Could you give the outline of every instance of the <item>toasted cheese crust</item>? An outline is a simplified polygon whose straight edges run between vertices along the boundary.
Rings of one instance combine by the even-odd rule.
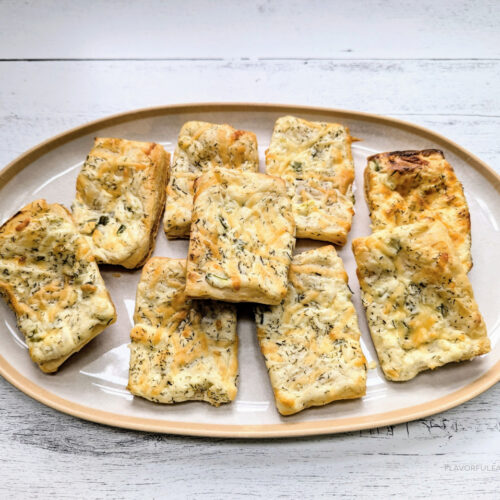
[[[85,162],[77,179],[76,190],[76,198],[72,206],[73,216],[81,233],[91,238],[96,260],[101,263],[120,265],[130,269],[141,266],[154,249],[155,240],[165,201],[165,188],[169,171],[170,155],[159,144],[110,138],[96,138],[94,145]]]
[[[257,334],[275,396],[277,408],[282,415],[290,415],[312,406],[324,405],[336,400],[362,397],[366,391],[366,361],[360,346],[360,334],[356,314],[347,284],[347,275],[341,261],[332,245],[294,255],[290,271],[287,297],[277,306],[258,306],[256,312]]]
[[[358,274],[369,327],[384,374],[389,380],[404,381],[413,378],[421,371],[438,367],[450,362],[462,361],[490,351],[490,345],[485,325],[475,301],[470,283],[445,226],[438,221],[424,221],[418,223],[377,231],[370,236],[354,240],[353,249],[358,268]]]
[[[416,222],[428,218],[441,221],[446,227],[461,260],[467,272],[472,266],[470,224],[469,211],[461,183],[459,182],[451,165],[446,161],[442,151],[430,149],[419,151],[398,151],[379,154],[369,157],[365,173],[365,194],[370,212],[373,230],[386,229]]]
[[[64,207],[58,204],[48,205],[45,200],[37,200],[26,206],[0,228],[0,291],[16,314],[18,326],[25,337],[31,358],[45,372],[54,372],[69,356],[78,351],[108,325],[116,320],[115,309],[86,239],[80,235],[70,215]]]
[[[286,193],[286,186],[282,179],[263,174],[223,169],[214,169],[196,180],[192,226],[188,259],[186,292],[191,297],[216,299],[232,302],[253,302],[277,305],[286,296],[289,269],[294,243],[294,226],[290,200]]]
[[[164,220],[164,228],[168,238],[189,238],[194,194],[193,185],[196,178],[215,167],[232,168],[236,170],[258,172],[259,164],[257,141],[255,134],[241,130],[237,130],[226,124],[216,124],[197,121],[191,121],[184,124],[179,134],[177,147],[175,152],[172,173],[167,188],[167,199]]]
[[[151,258],[144,267],[137,291],[136,306],[130,347],[131,353],[128,389],[135,395],[160,403],[173,403],[191,400],[205,401],[215,406],[234,400],[237,392],[236,386],[238,370],[236,320],[236,311],[233,305],[209,301],[191,301],[186,297],[185,288],[186,260],[159,258]]]
[[[270,145],[266,153],[266,172],[285,179],[293,202],[292,206],[296,225],[296,238],[308,238],[331,242],[338,245],[344,245],[351,227],[354,198],[352,192],[352,184],[354,180],[354,166],[351,151],[352,139],[347,128],[335,123],[311,122],[291,116],[284,116],[276,121]]]

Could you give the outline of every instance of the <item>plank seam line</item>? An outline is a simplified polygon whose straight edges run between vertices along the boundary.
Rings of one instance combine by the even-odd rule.
[[[166,57],[150,58],[130,57],[132,58],[0,58],[0,62],[115,62],[139,61],[152,62],[158,61],[193,62],[234,62],[232,61],[247,62],[263,61],[274,62],[286,61],[317,62],[324,62],[377,61],[426,61],[437,62],[441,61],[456,62],[478,62],[499,61],[500,58],[323,58],[305,57],[301,58],[291,57],[277,57],[279,58],[263,57],[209,58],[170,58]]]
[[[125,61],[123,62],[132,61],[173,61],[180,62],[184,61],[189,62],[205,61],[210,62],[219,62],[227,60],[223,58],[0,58],[0,62],[102,62]]]

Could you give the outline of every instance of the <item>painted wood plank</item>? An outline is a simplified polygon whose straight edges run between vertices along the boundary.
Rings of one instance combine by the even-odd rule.
[[[0,4],[0,58],[220,58],[263,57],[298,58],[500,58],[500,4],[495,0],[472,1],[466,0],[364,0],[355,2],[310,0],[260,0],[253,2],[241,0],[221,0],[217,2],[194,0],[167,2],[156,0],[129,2],[125,0],[74,2],[70,0],[3,0]]]
[[[397,113],[412,114],[469,115],[500,116],[500,61],[417,61],[395,60],[364,61],[267,61],[263,62],[241,61],[162,61],[158,62],[134,61],[24,62],[1,62],[2,78],[0,97],[2,114],[34,112],[47,113],[54,116],[92,112],[104,114],[143,106],[165,104],[174,102],[235,101],[285,102],[311,104],[351,109],[356,109],[383,114]]]
[[[203,439],[142,433],[115,429],[80,421],[45,407],[21,394],[0,379],[0,450],[8,451],[1,463],[0,495],[4,498],[13,492],[22,492],[22,498],[135,498],[139,497],[200,498],[286,497],[325,498],[335,495],[351,498],[409,498],[429,498],[452,494],[454,498],[494,498],[500,486],[500,454],[498,449],[500,385],[474,400],[440,415],[407,424],[335,436],[259,441],[243,440]]]
[[[47,138],[68,128],[114,113],[142,107],[182,102],[211,101],[279,102],[353,109],[394,116],[427,126],[455,140],[495,166],[500,148],[497,138],[500,119],[500,87],[496,84],[500,79],[500,61],[308,61],[269,61],[261,63],[246,61],[147,62],[141,61],[112,61],[80,62],[18,62],[0,63],[4,77],[0,89],[0,133],[3,139],[0,149],[0,164],[4,165],[22,151]]]

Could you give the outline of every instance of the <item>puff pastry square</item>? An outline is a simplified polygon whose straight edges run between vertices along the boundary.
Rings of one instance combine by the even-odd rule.
[[[312,406],[325,405],[336,400],[358,398],[366,393],[366,361],[360,346],[360,334],[356,314],[347,283],[347,276],[342,263],[333,246],[327,246],[294,255],[290,271],[287,297],[277,306],[257,306],[256,311],[257,334],[275,396],[277,408],[282,415],[290,415]]]
[[[0,228],[0,293],[4,296],[16,315],[19,329],[24,334],[31,358],[44,372],[55,372],[63,362],[116,320],[115,308],[107,291],[87,239],[80,235],[68,211],[59,204],[49,204],[44,200],[37,200],[27,205]]]
[[[471,249],[470,220],[469,211],[461,183],[459,182],[451,165],[446,161],[442,152],[438,150],[430,149],[419,151],[410,150],[382,153],[369,157],[365,173],[365,194],[369,208],[373,230],[386,229],[416,222],[428,218],[441,221],[446,227],[461,260],[467,272],[472,266]]]
[[[351,226],[354,199],[352,193],[352,184],[354,180],[354,166],[351,151],[352,139],[347,128],[335,123],[311,122],[291,116],[284,116],[276,121],[270,145],[266,153],[266,173],[285,178],[290,194],[293,198],[293,212],[295,217],[297,238],[308,238],[331,242],[338,245],[345,245]]]
[[[77,179],[76,190],[76,198],[72,206],[73,216],[81,233],[91,238],[96,259],[99,263],[119,265],[132,269],[141,266],[153,250],[158,229],[165,202],[165,189],[169,171],[170,155],[159,144],[112,138],[96,138],[94,145],[85,162]]]
[[[144,267],[137,292],[134,327],[131,333],[131,351],[128,389],[135,395],[160,403],[173,403],[191,400],[205,401],[215,406],[234,400],[237,392],[236,384],[238,371],[236,321],[236,311],[234,305],[210,301],[191,301],[186,297],[185,288],[186,260],[156,257],[149,260]]]
[[[233,302],[253,302],[269,304],[279,304],[286,294],[289,268],[294,244],[294,225],[290,200],[286,193],[286,186],[282,179],[258,173],[242,172],[226,169],[215,169],[197,179],[195,189],[193,219],[188,258],[186,291],[189,296],[199,298],[209,298]]]
[[[423,221],[416,223],[378,231],[367,237],[354,239],[353,246],[368,324],[383,372],[388,380],[405,381],[413,378],[421,371],[438,367],[451,362],[462,361],[489,352],[490,344],[483,319],[474,298],[470,283],[445,226],[439,221]]]
[[[256,135],[251,132],[236,129],[226,124],[216,124],[197,121],[190,121],[183,126],[180,132],[170,179],[167,188],[167,199],[164,220],[164,228],[168,238],[189,238],[193,203],[193,184],[196,178],[215,167],[233,168],[237,170],[254,172],[258,171],[259,163]]]

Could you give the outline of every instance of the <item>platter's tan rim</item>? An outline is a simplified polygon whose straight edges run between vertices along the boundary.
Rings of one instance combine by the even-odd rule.
[[[4,357],[0,355],[0,375],[21,391],[38,401],[61,412],[83,419],[106,425],[144,431],[197,436],[243,438],[268,438],[327,434],[360,430],[397,424],[423,418],[450,409],[471,399],[485,391],[500,380],[500,360],[480,377],[457,391],[429,402],[397,410],[360,417],[352,417],[306,422],[256,425],[227,425],[180,422],[134,417],[107,412],[81,405],[60,397],[40,387],[17,371]],[[79,126],[41,143],[15,159],[0,172],[0,189],[18,173],[44,154],[70,141],[104,128],[127,122],[151,117],[190,113],[215,112],[273,112],[284,114],[330,115],[336,119],[359,120],[402,129],[429,140],[433,146],[440,146],[456,155],[487,179],[500,194],[500,176],[481,160],[454,142],[423,127],[400,120],[361,112],[318,107],[276,104],[228,103],[193,103],[146,108],[114,115]]]

